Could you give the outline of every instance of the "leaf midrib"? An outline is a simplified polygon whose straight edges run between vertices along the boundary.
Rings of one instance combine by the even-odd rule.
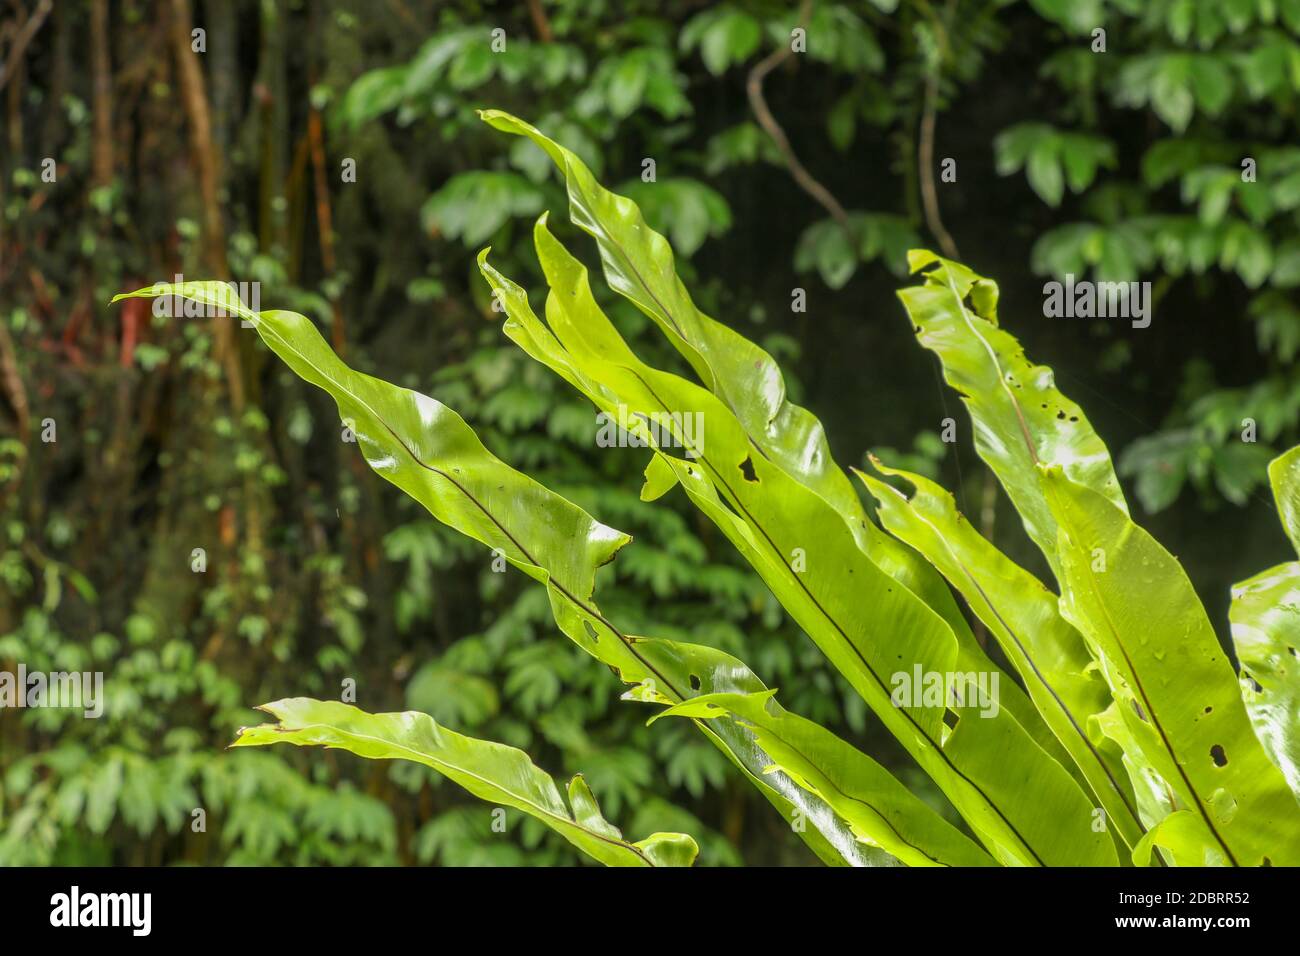
[[[1047,691],[1107,778],[1115,792],[1133,819],[1140,832],[1146,832],[1136,811],[1129,803],[1124,793],[1069,709],[1042,671],[1017,634],[996,607],[964,561],[955,553],[943,534],[930,519],[914,508],[910,508],[911,513],[934,533],[953,562],[962,572],[1019,650],[1038,680]]]
[[[875,682],[882,693],[886,693],[886,686],[871,664],[857,647],[840,624],[821,603],[786,562],[784,555],[762,523],[758,521],[739,499],[734,490],[701,449],[697,449],[697,459],[707,466],[738,508],[744,512],[746,518],[763,536],[780,564],[826,620],[839,634],[850,650],[857,656],[863,667]],[[1038,853],[979,785],[969,778],[953,764],[949,756],[905,708],[897,708],[899,712],[931,746],[936,754],[953,773],[979,794],[985,805],[997,815],[1021,844],[1040,865],[1046,865]],[[627,369],[635,375],[665,411],[670,411],[668,405],[635,369]]]
[[[1085,574],[1085,579],[1099,608],[1105,624],[1123,657],[1133,685],[1139,693],[1164,746],[1177,772],[1195,799],[1198,811],[1208,829],[1223,849],[1233,866],[1241,866],[1224,838],[1212,821],[1207,811],[1201,794],[1193,784],[1177,754],[1158,714],[1148,696],[1144,685],[1100,590],[1095,574],[1089,569]],[[1067,534],[1077,539],[1071,527],[1065,526]]]

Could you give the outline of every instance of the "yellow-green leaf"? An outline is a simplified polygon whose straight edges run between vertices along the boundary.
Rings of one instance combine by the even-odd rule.
[[[728,713],[742,720],[779,769],[825,800],[864,841],[881,847],[906,864],[916,866],[990,866],[992,858],[929,807],[876,762],[819,725],[782,709],[769,691],[757,694],[713,694],[697,697],[667,709],[655,717],[682,716],[708,719]]]
[[[960,514],[951,494],[922,476],[888,467],[872,459],[879,471],[904,478],[916,489],[910,499],[897,489],[862,472],[859,476],[880,504],[879,517],[886,528],[923,553],[964,597],[969,607],[986,625],[1020,675],[1038,709],[1070,755],[1105,810],[1107,826],[1113,826],[1130,850],[1137,845],[1144,830],[1122,758],[1107,742],[1093,718],[1111,705],[1111,695],[1080,634],[1060,616],[1057,596],[992,545]]]
[[[694,840],[683,833],[656,833],[636,844],[625,840],[620,831],[605,819],[584,780],[579,775],[569,784],[570,806],[566,805],[553,779],[533,764],[525,752],[502,744],[465,736],[439,726],[429,715],[417,712],[372,714],[340,702],[291,697],[261,707],[279,722],[241,729],[233,747],[266,746],[281,743],[339,748],[369,759],[404,759],[427,765],[481,799],[498,806],[513,807],[544,823],[592,858],[608,866],[691,866],[699,850]]]
[[[1181,806],[1196,814],[1206,846],[1217,848],[1231,865],[1300,864],[1300,810],[1280,771],[1272,764],[1256,738],[1238,692],[1236,678],[1189,580],[1177,560],[1103,495],[1068,479],[1057,467],[1043,469],[1047,499],[1059,529],[1059,560],[1062,571],[1061,613],[1081,632],[1100,661],[1117,701],[1147,759],[1172,787]]]

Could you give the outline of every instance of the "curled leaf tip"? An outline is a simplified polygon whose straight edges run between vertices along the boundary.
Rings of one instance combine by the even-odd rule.
[[[908,250],[907,257],[907,262],[911,273],[919,272],[931,264],[942,260],[938,255],[929,249],[918,248]]]

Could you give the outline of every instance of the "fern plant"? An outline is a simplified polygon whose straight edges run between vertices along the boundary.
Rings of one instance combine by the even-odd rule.
[[[490,454],[464,419],[434,399],[354,371],[332,351],[310,320],[292,311],[252,312],[221,282],[162,285],[128,294],[185,296],[241,316],[297,375],[330,393],[373,469],[424,505],[440,521],[479,541],[544,587],[558,628],[627,683],[626,699],[660,708],[652,717],[689,720],[774,804],[821,859],[833,865],[1294,865],[1300,862],[1296,631],[1299,562],[1265,572],[1236,589],[1231,623],[1243,672],[1235,674],[1179,562],[1131,519],[1107,449],[1082,412],[997,324],[998,286],[962,265],[919,250],[908,257],[923,282],[900,293],[921,345],[933,351],[972,415],[977,450],[999,480],[1055,576],[1055,592],[1003,555],[960,515],[951,495],[929,479],[876,462],[878,476],[856,473],[875,510],[832,458],[821,424],[812,413],[787,401],[782,376],[771,355],[698,309],[678,276],[668,241],[648,227],[634,202],[605,190],[576,155],[513,115],[486,110],[483,120],[540,148],[564,176],[572,221],[595,239],[607,282],[656,323],[699,381],[641,362],[598,306],[584,265],[538,219],[533,238],[549,290],[540,319],[523,290],[480,253],[480,269],[506,313],[505,334],[652,449],[641,498],[653,501],[676,487],[731,541],[789,613],[944,794],[966,826],[954,826],[871,758],[817,724],[787,710],[744,662],[707,646],[627,633],[595,604],[596,573],[631,540]],[[601,863],[634,865],[691,863],[695,844],[684,834],[657,834],[631,845],[605,820],[579,777],[566,806],[553,782],[517,750],[451,733],[422,714],[370,714],[340,703],[295,699],[266,705],[279,724],[246,729],[236,746],[289,743],[340,747],[369,758],[406,758],[430,765],[480,797],[533,814]],[[1299,449],[1278,460],[1271,472],[1285,524],[1300,545]],[[1017,679],[1001,670],[977,640],[953,590],[996,640]]]

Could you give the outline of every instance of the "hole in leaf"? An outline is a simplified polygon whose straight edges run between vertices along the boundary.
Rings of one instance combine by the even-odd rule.
[[[951,709],[945,709],[943,720],[945,726],[952,730],[958,725],[961,716]]]
[[[745,480],[751,482],[757,482],[758,480],[753,465],[751,457],[747,457],[739,466]]]
[[[701,682],[699,677],[694,674],[689,674],[689,682],[690,686],[693,691],[699,691],[701,687]]]
[[[1226,755],[1222,746],[1217,743],[1210,748],[1210,754],[1216,766],[1221,767],[1226,766],[1228,762]]]

